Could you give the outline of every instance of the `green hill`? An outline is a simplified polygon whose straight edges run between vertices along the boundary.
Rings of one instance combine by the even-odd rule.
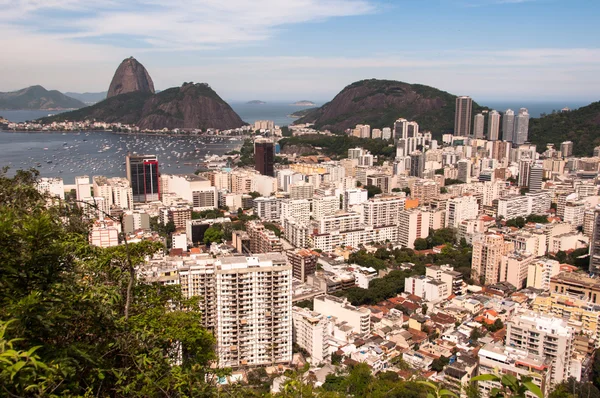
[[[595,102],[587,106],[571,111],[552,114],[539,118],[531,118],[529,126],[529,141],[537,145],[538,151],[543,150],[549,142],[555,144],[555,148],[559,148],[561,142],[568,141],[573,141],[573,154],[577,156],[591,156],[594,147],[600,146],[600,102]]]
[[[397,81],[372,79],[355,82],[344,88],[333,100],[310,112],[303,117],[295,121],[296,124],[305,123],[314,123],[316,128],[329,130],[340,133],[349,128],[354,128],[356,124],[369,124],[373,128],[393,127],[394,121],[400,118],[417,121],[421,129],[431,131],[435,137],[439,137],[444,133],[452,132],[454,127],[455,102],[456,96],[429,86],[417,84],[411,84]],[[473,107],[473,115],[485,109],[474,102]]]
[[[13,110],[24,109],[71,109],[85,107],[84,103],[76,99],[69,97],[62,93],[56,90],[47,90],[40,85],[36,85],[12,92],[0,92],[0,109],[9,109]]]

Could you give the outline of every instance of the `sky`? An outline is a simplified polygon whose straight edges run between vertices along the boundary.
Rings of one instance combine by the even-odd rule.
[[[600,101],[600,23],[600,1],[593,0],[167,0],[0,0],[0,91],[10,91],[36,84],[61,91],[90,92],[106,91],[116,67],[124,59],[132,55],[147,68],[158,90],[190,82],[207,82],[226,100],[329,100],[348,84],[361,79],[380,78],[430,85],[457,95],[469,95],[478,100],[589,101]]]

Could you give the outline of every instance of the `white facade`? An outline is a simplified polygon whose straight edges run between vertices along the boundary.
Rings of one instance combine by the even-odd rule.
[[[332,195],[333,196],[318,196],[313,199],[313,216],[314,220],[319,221],[324,217],[330,215],[334,214],[340,210],[340,198],[336,196]]]
[[[274,197],[259,197],[254,199],[253,203],[254,214],[262,220],[269,221],[279,221],[281,218],[281,200],[273,196]]]
[[[310,220],[310,202],[305,199],[300,200],[283,200],[281,203],[281,222],[282,224],[286,218],[291,218],[300,223],[307,224]]]
[[[458,227],[462,221],[477,218],[479,211],[479,207],[475,196],[463,196],[449,199],[446,204],[446,227],[451,228],[458,228]]]
[[[327,319],[323,314],[303,308],[297,307],[292,307],[293,327],[293,341],[308,352],[314,364],[322,362],[328,358],[327,327]]]
[[[346,322],[348,326],[352,327],[353,331],[358,334],[364,336],[368,335],[371,331],[370,322],[371,311],[366,308],[352,306],[347,299],[328,295],[319,296],[314,298],[314,311],[325,316],[332,316],[336,318],[338,322]]]
[[[362,203],[363,209],[363,221],[366,225],[375,226],[382,226],[397,225],[399,217],[399,213],[404,210],[406,198],[400,196],[377,196]]]
[[[48,193],[50,196],[59,198],[64,200],[65,194],[64,187],[64,183],[62,178],[39,178],[37,184],[37,189],[42,193]]]

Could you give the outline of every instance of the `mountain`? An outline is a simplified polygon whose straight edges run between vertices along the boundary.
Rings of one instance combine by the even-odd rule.
[[[71,92],[67,92],[64,94],[70,97],[74,98],[83,102],[88,105],[96,103],[103,100],[107,98],[107,92],[89,93],[91,92],[79,93]]]
[[[326,129],[336,132],[342,132],[349,128],[353,128],[358,124],[369,124],[373,128],[393,127],[394,122],[399,118],[417,121],[421,130],[429,130],[437,137],[446,132],[452,132],[454,127],[455,103],[456,96],[429,86],[386,80],[371,79],[355,82],[346,87],[329,102],[311,112],[294,122],[295,124],[314,123],[317,129]],[[484,109],[473,101],[473,115]]]
[[[539,118],[534,118],[530,119],[529,128],[529,141],[537,145],[537,151],[543,151],[548,143],[553,143],[555,148],[559,150],[561,142],[568,141],[573,141],[573,155],[578,156],[591,156],[593,152],[593,148],[600,145],[600,102],[595,102],[587,106],[572,111],[555,113]]]
[[[117,95],[132,92],[138,92],[155,93],[153,82],[145,67],[134,58],[130,57],[121,62],[114,75],[109,87],[106,98],[110,98]]]
[[[298,118],[303,117],[318,109],[319,108],[309,108],[297,111],[296,111],[290,114],[289,117]]]
[[[132,92],[114,96],[91,106],[41,119],[42,124],[56,121],[92,119],[112,123],[118,123],[135,124],[142,129],[155,130],[166,128],[205,129],[209,128],[228,129],[240,127],[245,124],[233,109],[223,100],[205,83],[185,83],[180,87],[175,87],[153,94],[146,92]]]
[[[76,99],[67,96],[56,90],[47,90],[40,85],[36,85],[13,92],[0,92],[0,109],[29,109],[33,110],[44,109],[71,109],[85,107],[84,103]]]
[[[141,118],[136,124],[142,129],[175,128],[184,128],[188,129],[203,128],[230,129],[240,127],[245,124],[236,112],[206,83],[185,83],[180,87],[170,88],[150,97],[144,105]]]

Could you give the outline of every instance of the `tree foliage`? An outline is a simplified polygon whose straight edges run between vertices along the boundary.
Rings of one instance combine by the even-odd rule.
[[[63,203],[48,207],[46,198],[35,190],[36,173],[18,172],[14,179],[0,173],[0,342],[0,355],[7,360],[0,361],[0,395],[17,396],[111,396],[131,397],[200,395],[213,388],[206,380],[210,361],[214,359],[214,338],[202,328],[198,300],[185,300],[178,288],[147,283],[136,278],[131,285],[129,264],[138,267],[146,257],[161,249],[162,245],[146,241],[103,249],[89,245],[85,226],[75,222],[76,206]]]

